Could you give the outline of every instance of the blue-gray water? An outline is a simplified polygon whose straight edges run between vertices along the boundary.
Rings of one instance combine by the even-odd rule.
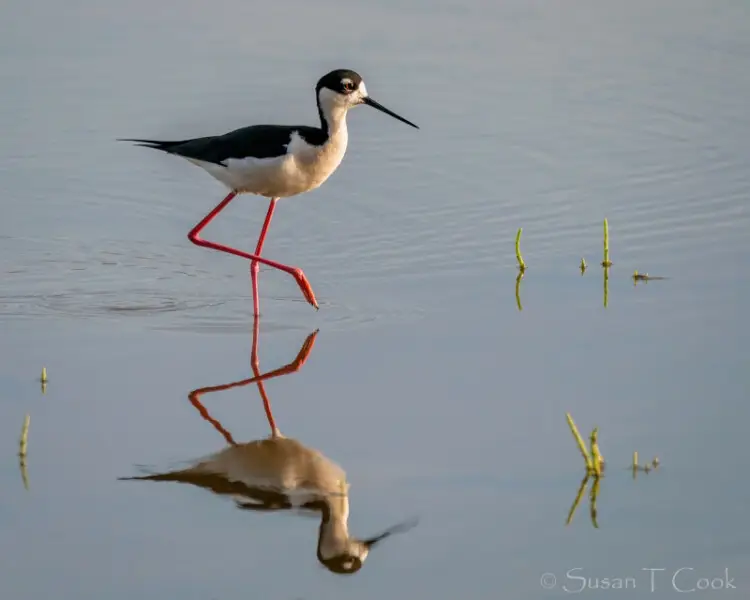
[[[637,578],[630,597],[670,598],[704,578],[734,577],[728,596],[745,597],[750,589],[747,468],[748,358],[750,139],[750,10],[743,0],[637,2],[347,2],[144,2],[8,0],[0,10],[0,211],[0,596],[19,600],[125,598],[561,598],[581,588],[578,578]],[[372,97],[421,126],[418,132],[365,107],[349,114],[350,148],[341,168],[321,189],[280,203],[263,254],[304,268],[322,307],[316,314],[287,275],[261,271],[260,369],[272,370],[293,360],[310,331],[321,330],[301,371],[266,383],[280,429],[342,464],[352,484],[350,530],[365,537],[405,517],[420,516],[418,527],[375,548],[360,572],[346,579],[329,573],[316,562],[317,519],[291,514],[248,514],[209,492],[181,485],[117,481],[148,467],[159,470],[221,449],[225,442],[186,399],[191,389],[249,378],[252,317],[246,262],[190,245],[184,234],[222,197],[223,189],[199,169],[172,157],[113,141],[119,137],[181,138],[213,134],[254,122],[315,123],[314,85],[319,75],[339,66],[362,72]],[[581,458],[564,419],[569,410],[585,436],[597,425],[607,468],[598,496],[598,530],[591,523],[586,495],[569,527],[564,524],[584,472]],[[268,435],[260,398],[253,386],[205,396],[205,407],[240,441]],[[243,196],[212,224],[205,237],[248,248],[254,245],[266,206],[261,200]],[[602,218],[609,218],[611,259],[607,308],[603,307]],[[25,413],[30,413],[26,490],[18,467],[18,438]],[[658,454],[663,466],[634,480],[626,468],[635,449],[644,462]],[[520,226],[527,271],[515,298],[514,236]],[[632,285],[634,269],[668,279]],[[553,592],[541,587],[544,572],[558,577]],[[42,365],[49,371],[46,395],[37,381]],[[582,256],[590,265],[583,277],[576,268]]]

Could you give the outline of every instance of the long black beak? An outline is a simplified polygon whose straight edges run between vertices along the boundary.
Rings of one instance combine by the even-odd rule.
[[[367,540],[363,540],[363,544],[369,549],[377,543],[395,533],[399,533],[407,531],[416,526],[418,522],[418,518],[414,518],[398,524],[386,530],[380,534]]]
[[[415,128],[420,129],[417,125],[409,121],[386,108],[382,105],[368,96],[365,96],[362,101],[366,104],[378,110],[395,118],[400,121],[409,125]]]

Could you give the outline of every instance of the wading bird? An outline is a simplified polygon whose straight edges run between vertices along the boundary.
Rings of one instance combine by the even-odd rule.
[[[251,261],[251,277],[255,317],[259,315],[257,277],[260,263],[288,273],[294,277],[307,301],[317,309],[318,303],[303,270],[261,257],[264,242],[277,201],[315,189],[324,183],[342,162],[348,143],[346,117],[348,109],[361,104],[369,105],[413,127],[418,126],[381,105],[369,96],[362,77],[351,69],[337,69],[323,76],[316,85],[316,99],[321,126],[253,125],[221,135],[174,141],[164,141],[140,139],[121,139],[182,157],[205,170],[231,190],[228,195],[187,234],[194,244],[242,257]],[[244,193],[259,195],[271,199],[254,254],[202,239],[200,233],[237,195]]]

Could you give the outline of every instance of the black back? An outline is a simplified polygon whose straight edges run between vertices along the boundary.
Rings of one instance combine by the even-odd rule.
[[[284,155],[293,133],[297,132],[310,145],[322,145],[327,139],[327,132],[320,128],[305,126],[263,125],[254,125],[235,130],[223,135],[206,137],[177,141],[165,141],[134,139],[122,141],[138,141],[141,145],[185,157],[226,166],[225,161],[231,158],[268,158]]]
[[[316,85],[316,99],[322,127],[274,125],[253,125],[234,130],[223,135],[197,138],[177,141],[167,141],[136,139],[120,140],[136,142],[144,146],[185,157],[226,166],[225,160],[233,158],[270,158],[284,155],[295,131],[309,144],[317,146],[324,144],[328,138],[328,127],[320,107],[319,96],[321,89],[326,88],[342,94],[347,94],[357,89],[362,80],[361,76],[353,70],[345,69],[336,69],[323,76]]]

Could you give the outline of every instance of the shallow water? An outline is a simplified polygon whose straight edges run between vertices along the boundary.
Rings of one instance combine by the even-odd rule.
[[[744,3],[685,1],[629,4],[508,2],[493,8],[477,3],[212,3],[118,4],[10,0],[0,20],[1,136],[0,305],[0,593],[24,600],[64,597],[304,598],[385,597],[559,598],[604,578],[624,579],[635,597],[652,592],[649,568],[655,568],[653,598],[665,598],[729,571],[738,598],[748,595],[750,542],[743,526],[750,488],[745,481],[747,404],[748,211],[750,138],[750,14]],[[226,441],[187,401],[190,390],[250,378],[252,308],[246,263],[190,245],[184,235],[222,196],[220,185],[188,163],[113,141],[118,137],[189,137],[222,132],[254,121],[314,123],[313,86],[319,74],[342,65],[361,71],[374,98],[422,127],[418,132],[362,107],[350,114],[350,148],[342,167],[320,190],[280,203],[263,254],[304,268],[322,307],[317,313],[302,300],[292,279],[262,270],[259,354],[262,372],[289,364],[310,332],[321,329],[300,371],[266,383],[279,428],[343,466],[351,482],[350,532],[367,537],[402,519],[419,516],[419,526],[376,547],[360,572],[346,579],[329,573],[315,560],[318,520],[294,514],[251,514],[206,491],[175,484],[117,481],[121,477],[172,467],[222,449]],[[268,435],[260,397],[252,385],[205,396],[205,408],[239,441]],[[585,495],[570,525],[565,522],[583,476],[582,461],[564,420],[568,410],[585,436],[597,425],[607,470],[599,488],[595,529]],[[254,244],[266,205],[241,197],[207,231],[208,238],[248,248]],[[24,414],[31,414],[25,489],[16,454]],[[662,466],[633,480],[627,466],[635,449],[644,461],[658,454]],[[612,261],[604,306],[602,219],[609,218]],[[517,290],[513,237],[520,226],[527,271]],[[633,285],[633,270],[669,278]],[[43,364],[49,373],[45,394],[36,380]],[[543,573],[557,576],[553,591],[542,589]],[[576,266],[583,255],[590,267],[582,277]]]

